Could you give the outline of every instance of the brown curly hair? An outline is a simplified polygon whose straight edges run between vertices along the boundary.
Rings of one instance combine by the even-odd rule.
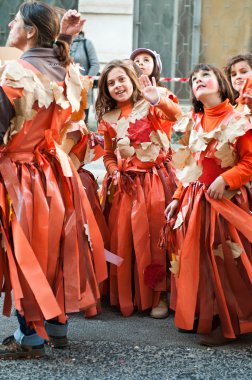
[[[98,84],[98,94],[95,106],[96,110],[96,115],[98,122],[100,122],[104,114],[116,108],[117,108],[117,102],[110,96],[107,84],[107,78],[110,71],[115,68],[122,68],[130,79],[132,83],[133,87],[133,92],[132,97],[133,103],[137,102],[138,100],[142,99],[140,85],[136,73],[131,65],[123,61],[119,60],[113,60],[106,65],[103,70],[99,79]]]
[[[246,53],[248,54],[241,54],[231,57],[228,61],[225,67],[224,66],[224,71],[230,84],[234,94],[234,100],[233,104],[235,105],[236,104],[235,100],[239,97],[239,92],[234,89],[232,85],[231,78],[231,76],[232,66],[237,63],[243,61],[247,62],[247,63],[251,68],[252,70],[252,54],[250,53]]]

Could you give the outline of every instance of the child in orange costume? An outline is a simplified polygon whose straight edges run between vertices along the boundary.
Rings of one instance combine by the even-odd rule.
[[[151,85],[152,78],[154,78],[156,83],[158,92],[161,97],[166,97],[169,99],[173,100],[173,102],[178,103],[178,99],[172,92],[162,85],[160,81],[160,77],[162,70],[162,63],[160,55],[155,51],[145,48],[137,48],[131,53],[130,58],[134,63],[134,64],[138,66],[143,75],[148,76]],[[173,122],[170,122],[170,131],[173,124]],[[167,121],[165,121],[166,129],[168,125]],[[162,123],[162,119],[160,122]]]
[[[166,97],[173,100],[174,102],[178,103],[178,100],[176,96],[164,86],[160,83],[160,77],[162,70],[162,63],[160,55],[155,51],[145,48],[137,48],[131,53],[130,58],[140,71],[142,75],[147,75],[151,82],[154,77],[157,84],[157,88],[159,93],[162,97]],[[159,303],[154,309],[153,307],[150,315],[154,318],[162,318],[168,316],[168,304],[167,291],[161,293]],[[165,121],[166,129],[168,126],[167,120]],[[171,121],[169,128],[170,130],[173,124]],[[168,277],[167,281],[170,282],[170,277]],[[170,288],[169,284],[167,288]]]
[[[252,78],[252,54],[248,53],[249,54],[243,54],[235,56],[229,59],[225,68],[224,69],[230,84],[232,87],[234,94],[234,104],[239,111],[244,111],[244,103],[239,102],[239,96],[245,84],[247,78]]]
[[[160,250],[157,246],[159,235],[163,220],[162,214],[171,197],[174,186],[173,178],[169,174],[170,146],[169,142],[170,128],[170,122],[176,120],[176,115],[180,113],[180,107],[170,99],[161,98],[155,85],[149,85],[148,77],[141,77],[141,83],[143,88],[141,93],[138,80],[134,71],[128,64],[122,61],[111,61],[103,70],[99,84],[99,92],[96,105],[96,110],[99,123],[99,132],[104,134],[105,148],[104,162],[108,173],[104,181],[103,190],[105,209],[108,218],[111,235],[111,251],[124,258],[123,264],[118,268],[110,266],[110,296],[112,305],[119,305],[123,315],[128,316],[132,314],[135,305],[140,310],[145,310],[156,306],[159,301],[160,292],[166,290],[166,259],[165,250]]]
[[[173,238],[175,253],[171,269],[176,277],[176,289],[172,290],[173,307],[175,311],[175,324],[179,329],[189,330],[193,329],[202,334],[207,334],[201,343],[207,345],[218,345],[230,343],[240,334],[252,331],[252,304],[251,300],[252,290],[251,246],[252,238],[252,217],[250,213],[251,198],[249,189],[245,186],[252,177],[252,147],[251,124],[247,118],[232,108],[229,99],[233,97],[227,81],[221,71],[210,65],[201,64],[196,66],[190,77],[190,85],[192,89],[193,109],[192,113],[183,117],[175,126],[172,138],[174,151],[173,161],[178,179],[182,182],[175,194],[174,199],[165,211],[172,228],[169,235]]]

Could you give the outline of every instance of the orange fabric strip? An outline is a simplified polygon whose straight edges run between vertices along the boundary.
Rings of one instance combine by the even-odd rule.
[[[18,264],[22,272],[27,280],[40,307],[45,318],[46,319],[51,319],[56,317],[62,313],[62,312],[57,303],[50,286],[46,278],[44,273],[43,273],[35,255],[23,231],[14,214],[13,217],[12,222],[13,238],[14,242],[15,256]],[[31,266],[34,270],[30,271]]]

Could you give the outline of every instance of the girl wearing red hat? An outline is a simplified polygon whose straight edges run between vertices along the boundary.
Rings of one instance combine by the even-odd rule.
[[[130,59],[136,64],[137,64],[143,75],[148,76],[150,84],[154,77],[157,84],[157,88],[161,97],[163,98],[167,98],[178,104],[178,98],[169,90],[161,84],[160,79],[160,75],[162,71],[162,62],[160,56],[157,52],[150,49],[144,48],[139,48],[134,50],[131,54]],[[160,300],[156,307],[152,309],[151,313],[151,317],[156,318],[165,318],[168,314],[168,308],[167,291],[160,294]],[[172,121],[170,124],[172,128]],[[169,176],[173,175],[171,172]],[[161,119],[161,125],[163,122]]]

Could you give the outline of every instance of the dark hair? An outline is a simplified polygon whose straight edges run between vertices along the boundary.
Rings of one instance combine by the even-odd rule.
[[[116,108],[118,103],[110,96],[107,84],[107,78],[110,71],[115,68],[122,68],[130,79],[132,83],[133,87],[133,93],[132,97],[133,103],[141,99],[141,91],[137,76],[132,66],[125,62],[120,60],[113,60],[106,65],[103,70],[99,79],[98,84],[98,96],[96,102],[96,106],[95,104],[97,118],[99,122],[100,122],[104,114]]]
[[[21,4],[19,10],[20,14],[23,20],[25,27],[34,27],[36,32],[36,47],[53,48],[56,55],[58,59],[63,66],[67,66],[71,61],[69,53],[69,46],[64,41],[56,40],[59,35],[60,29],[60,20],[58,15],[55,9],[49,5],[39,1],[28,1]]]
[[[234,103],[232,104],[236,104],[235,100],[239,97],[239,92],[234,89],[232,85],[231,78],[231,76],[232,66],[237,63],[243,61],[247,62],[250,67],[252,68],[252,54],[250,53],[246,53],[248,54],[242,54],[231,57],[224,68],[227,78],[232,88],[234,95]]]
[[[217,79],[219,87],[219,94],[222,102],[226,100],[227,99],[229,99],[232,104],[233,100],[233,93],[230,85],[224,74],[221,70],[214,66],[213,65],[200,63],[196,65],[190,75],[189,79],[189,83],[191,90],[191,100],[193,108],[195,112],[204,112],[204,106],[202,102],[196,99],[195,95],[193,94],[192,87],[192,77],[197,73],[202,70],[205,71],[212,71],[215,75]]]
[[[152,56],[149,54],[152,57],[154,64],[153,70],[150,76],[149,75],[149,79],[152,81],[152,77],[154,77],[156,81],[156,84],[159,86],[164,87],[160,81],[160,70],[157,65],[156,59]]]

